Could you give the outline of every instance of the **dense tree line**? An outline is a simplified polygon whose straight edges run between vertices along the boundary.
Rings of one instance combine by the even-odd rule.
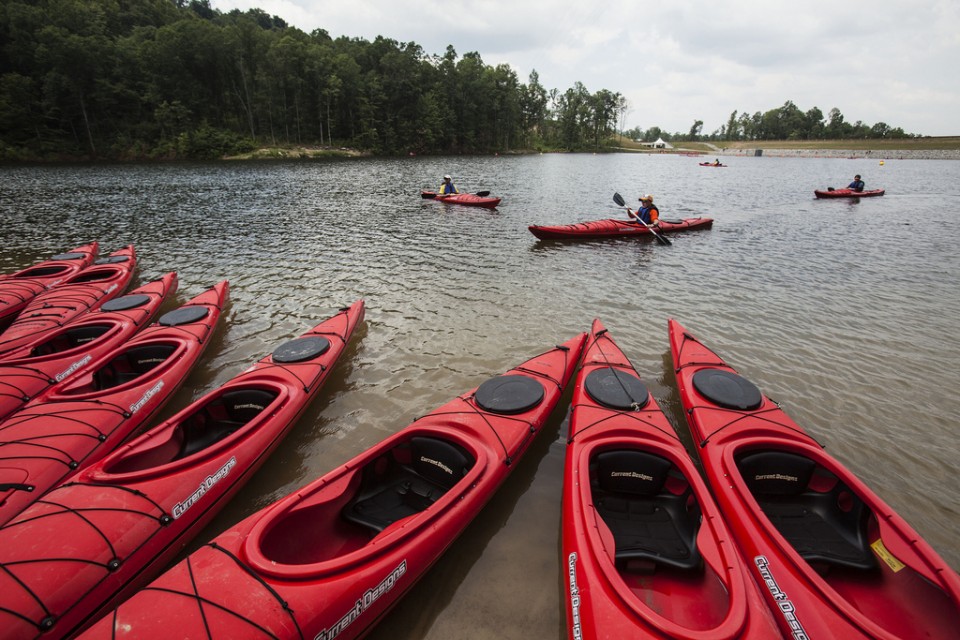
[[[461,56],[450,46],[442,55],[425,53],[419,45],[379,37],[373,40],[331,36],[321,28],[308,34],[258,9],[223,13],[210,7],[209,0],[4,0],[0,6],[0,158],[75,157],[99,158],[210,157],[270,145],[306,145],[347,146],[384,154],[480,152],[527,149],[597,150],[614,144],[629,105],[622,95],[605,89],[592,93],[580,82],[563,92],[543,87],[535,70],[523,84],[508,65],[487,66],[476,51]],[[847,124],[836,108],[826,121],[817,108],[804,113],[788,101],[782,108],[752,115],[732,113],[728,123],[705,139],[716,140],[903,136],[903,131],[884,125]],[[666,134],[657,127],[625,133],[635,138],[701,139],[702,121],[696,120],[689,133]]]
[[[762,113],[758,111],[751,115],[746,112],[733,111],[726,123],[709,135],[701,135],[703,122],[697,119],[688,132],[670,134],[655,126],[645,130],[638,128],[624,133],[636,139],[651,142],[661,137],[668,141],[684,141],[797,140],[887,139],[918,137],[913,134],[905,133],[901,127],[894,128],[882,122],[871,125],[858,121],[852,124],[845,121],[843,114],[836,108],[831,109],[826,119],[818,106],[803,112],[789,99],[783,106]]]
[[[593,149],[607,144],[627,106],[621,95],[605,90],[592,94],[580,83],[562,93],[542,87],[535,71],[524,85],[508,65],[487,66],[476,51],[459,56],[451,46],[441,55],[426,54],[419,45],[379,37],[373,41],[342,37],[334,39],[323,29],[308,34],[260,10],[221,12],[211,8],[208,0],[3,0],[0,19],[0,158],[64,155],[91,157],[206,157],[266,145],[287,144],[349,146],[381,153],[466,152],[527,148]]]

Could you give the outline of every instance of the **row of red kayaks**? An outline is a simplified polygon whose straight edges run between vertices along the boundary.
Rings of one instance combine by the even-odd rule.
[[[209,341],[228,294],[226,281],[147,324],[177,284],[172,273],[123,297],[119,309],[92,308],[48,336],[75,327],[108,327],[78,347],[49,341],[32,356],[0,357],[0,381],[16,386],[36,364],[49,386],[21,389],[21,402],[0,425],[0,638],[357,638],[368,632],[461,533],[505,480],[559,405],[574,375],[562,500],[562,566],[569,638],[953,638],[960,623],[960,578],[910,526],[755,387],[676,322],[669,321],[669,337],[680,397],[704,469],[701,474],[670,423],[599,319],[587,334],[579,334],[450,401],[305,487],[248,517],[160,575],[165,567],[252,475],[288,432],[330,374],[365,316],[362,299],[278,348],[217,389],[128,442],[182,381]],[[99,355],[77,356],[126,323],[139,328]],[[70,355],[53,376],[38,363],[55,352]]]

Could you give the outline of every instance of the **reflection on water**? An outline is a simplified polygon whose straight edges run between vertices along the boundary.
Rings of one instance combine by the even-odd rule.
[[[315,478],[467,389],[586,329],[594,317],[601,317],[690,446],[669,361],[666,318],[675,317],[763,389],[906,518],[955,567],[960,567],[960,482],[956,475],[959,369],[960,260],[957,256],[960,162],[758,158],[731,158],[722,172],[697,166],[697,158],[587,154],[314,162],[0,168],[1,269],[3,273],[96,238],[105,252],[133,242],[140,257],[140,282],[177,269],[181,284],[176,305],[223,278],[231,280],[231,301],[216,339],[169,413],[240,372],[251,362],[359,297],[367,300],[367,320],[315,404],[252,480],[192,546]],[[375,638],[527,638],[563,635],[559,550],[560,491],[564,451],[560,410],[500,492],[422,582],[371,636]],[[715,217],[714,229],[674,235],[671,248],[641,239],[572,243],[536,241],[526,226],[625,216],[610,199],[616,191],[632,204],[640,194],[653,192],[665,218],[705,215]],[[504,199],[497,211],[470,209],[419,198],[419,189],[432,187],[448,172],[465,191],[487,189]],[[814,200],[813,189],[847,183],[855,172],[888,195],[856,201]]]

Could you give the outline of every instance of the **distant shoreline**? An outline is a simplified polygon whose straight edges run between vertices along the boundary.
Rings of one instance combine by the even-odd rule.
[[[736,149],[722,148],[714,153],[718,155],[731,156],[788,157],[813,158],[836,158],[885,160],[890,159],[901,159],[960,160],[960,149],[945,150],[925,149],[883,150],[852,150],[830,149]]]

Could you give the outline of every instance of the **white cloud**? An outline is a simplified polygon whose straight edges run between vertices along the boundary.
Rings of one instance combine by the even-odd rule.
[[[788,4],[755,0],[646,2],[638,0],[613,0],[601,3],[563,0],[448,0],[212,0],[212,7],[221,10],[258,8],[308,32],[320,27],[332,35],[373,39],[379,35],[402,42],[416,42],[429,54],[443,54],[449,44],[461,55],[476,50],[487,64],[509,63],[523,82],[535,68],[544,87],[562,92],[579,81],[591,91],[606,89],[625,95],[632,104],[626,126],[658,126],[669,131],[688,131],[695,119],[703,120],[705,133],[721,127],[734,110],[751,113],[776,108],[791,99],[801,110],[839,108],[848,121],[880,122],[929,135],[960,135],[960,68],[960,4],[953,0],[919,0],[910,2],[847,0],[842,2],[819,0]]]

